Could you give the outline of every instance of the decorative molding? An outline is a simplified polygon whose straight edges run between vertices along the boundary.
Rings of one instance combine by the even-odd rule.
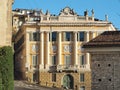
[[[72,52],[72,45],[65,45],[64,48],[64,52]]]
[[[38,52],[39,48],[38,45],[32,45],[32,51],[34,52]]]
[[[67,7],[63,9],[62,9],[59,15],[62,16],[69,16],[78,15],[72,10],[74,9],[72,9],[68,7]]]

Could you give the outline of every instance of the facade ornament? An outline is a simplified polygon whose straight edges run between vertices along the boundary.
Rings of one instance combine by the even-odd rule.
[[[84,16],[88,16],[88,10],[87,10],[85,11],[84,12]]]
[[[108,15],[105,15],[105,21],[108,21]]]
[[[94,10],[92,8],[91,13],[92,11],[92,16],[94,16]]]
[[[44,15],[42,11],[42,9],[40,9],[40,16],[43,15]]]
[[[50,16],[50,14],[48,10],[46,12],[47,17],[48,16]]]
[[[64,48],[64,52],[72,52],[72,46],[70,45],[65,45]]]
[[[38,48],[39,50],[38,45],[32,45],[32,51],[34,52],[38,52]]]
[[[68,7],[64,8],[63,10],[61,10],[59,15],[62,16],[64,16],[69,15],[67,16],[71,15],[69,16],[73,15],[77,15],[74,11],[74,10]]]

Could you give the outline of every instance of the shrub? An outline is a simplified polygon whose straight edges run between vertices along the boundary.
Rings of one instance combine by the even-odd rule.
[[[14,86],[13,71],[13,54],[12,47],[8,46],[4,46],[6,47],[1,47],[0,50],[0,90],[14,90]]]

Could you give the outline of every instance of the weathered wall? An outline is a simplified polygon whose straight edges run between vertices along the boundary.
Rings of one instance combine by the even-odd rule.
[[[92,53],[91,56],[91,67],[92,73],[91,71],[92,77],[92,90],[120,90],[120,75],[119,77],[120,73],[120,52],[103,52],[105,53],[101,52],[103,53]]]

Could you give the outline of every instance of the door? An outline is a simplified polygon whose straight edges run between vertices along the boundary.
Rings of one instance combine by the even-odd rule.
[[[73,89],[73,85],[74,81],[73,83],[73,77],[70,75],[65,75],[63,78],[63,87],[67,89]]]

